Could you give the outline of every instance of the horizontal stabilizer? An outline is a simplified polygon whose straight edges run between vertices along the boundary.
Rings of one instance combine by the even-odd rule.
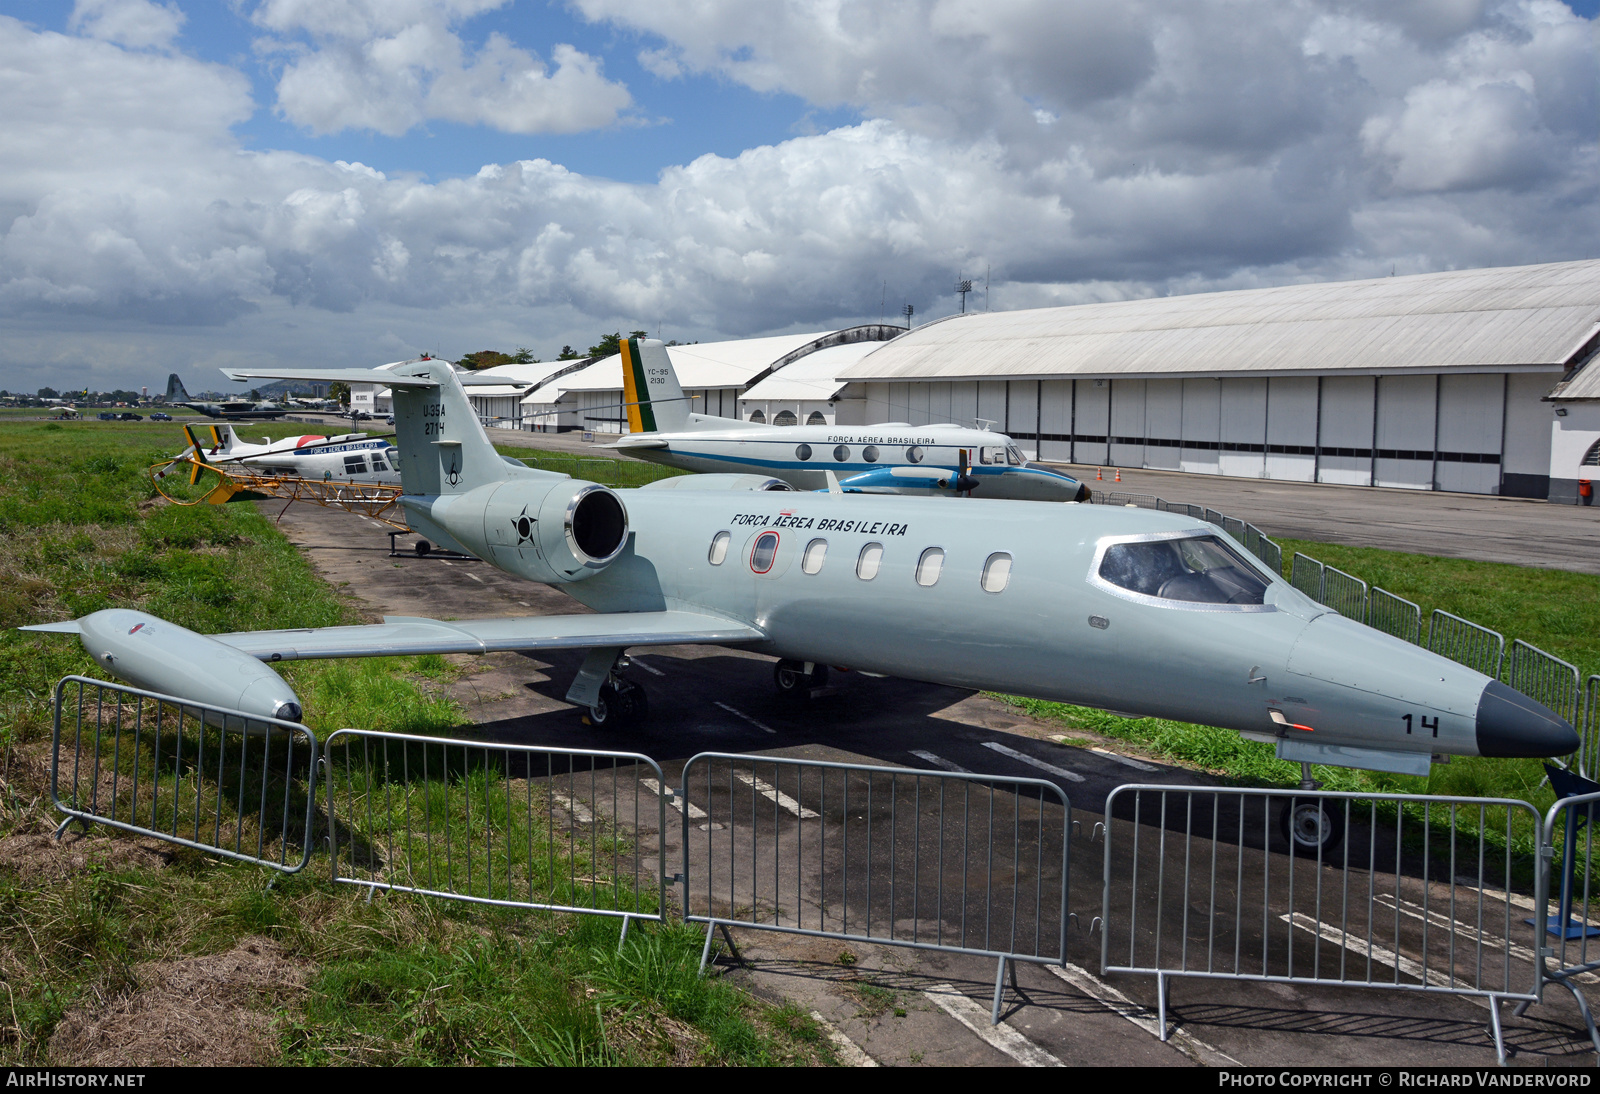
[[[415,387],[419,388],[438,387],[437,382],[426,376],[403,376],[384,369],[315,369],[303,368],[229,369],[225,368],[221,370],[230,380],[239,381],[254,379],[295,379],[299,380],[349,383],[370,383],[388,387]]]
[[[76,634],[81,634],[81,628],[78,621],[74,620],[60,622],[25,626],[16,629],[27,631]]]
[[[214,635],[215,640],[266,661],[338,657],[462,653],[477,654],[504,651],[697,644],[731,644],[764,640],[765,634],[753,626],[715,616],[683,611],[502,618],[446,622],[427,618],[394,616],[379,624],[292,630],[246,632]]]

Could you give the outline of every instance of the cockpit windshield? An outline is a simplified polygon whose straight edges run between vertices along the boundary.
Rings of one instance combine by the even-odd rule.
[[[1020,450],[1016,445],[1012,444],[1007,446],[1007,461],[1012,466],[1027,467],[1027,461]]]
[[[1115,544],[1105,550],[1098,576],[1110,584],[1141,595],[1182,602],[1240,605],[1263,605],[1268,582],[1232,548],[1215,535]]]

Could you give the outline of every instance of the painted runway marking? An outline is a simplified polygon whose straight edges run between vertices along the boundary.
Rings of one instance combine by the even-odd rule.
[[[1420,963],[1376,943],[1368,943],[1327,923],[1320,923],[1312,917],[1301,913],[1279,915],[1280,920],[1346,949],[1360,957],[1395,968],[1402,973],[1437,987],[1450,987],[1458,984],[1450,976],[1433,968],[1426,968]]]
[[[566,808],[577,822],[587,824],[593,821],[593,815],[587,807],[581,802],[560,794],[553,794],[554,800]]]
[[[469,573],[466,576],[475,581],[479,582],[480,584],[484,584],[483,580],[475,574]]]
[[[1148,772],[1154,772],[1159,770],[1156,766],[1122,755],[1106,749],[1096,747],[1089,750],[1093,753],[1104,756],[1109,759],[1135,769]]]
[[[1023,1066],[1036,1067],[1065,1067],[1059,1059],[1007,1025],[990,1026],[990,1011],[968,997],[959,993],[950,984],[940,984],[922,993],[937,1006],[989,1044]]]
[[[775,734],[776,731],[750,716],[723,702],[715,701],[715,705],[757,728],[770,734]]]
[[[686,812],[690,820],[701,820],[706,819],[707,815],[704,811],[678,794],[672,794],[668,791],[664,791],[658,782],[653,779],[646,778],[641,780],[641,784],[649,791],[658,795],[666,797],[668,804],[681,812]]]
[[[763,796],[779,805],[783,809],[802,819],[811,819],[819,817],[819,813],[803,806],[793,798],[760,779],[748,773],[736,772],[735,777],[741,782],[751,787]]]
[[[1159,1039],[1161,1030],[1153,1010],[1128,998],[1115,988],[1078,966],[1069,964],[1063,966],[1047,965],[1048,971],[1146,1032]],[[1170,1033],[1168,1041],[1197,1062],[1209,1066],[1241,1066],[1239,1062],[1180,1029]]]
[[[658,677],[664,677],[665,673],[649,664],[640,660],[636,656],[630,659],[631,664],[638,667],[651,674]]]
[[[817,1010],[812,1010],[809,1015],[821,1028],[845,1065],[853,1067],[876,1067],[881,1066],[844,1034],[830,1023]]]
[[[924,750],[912,750],[910,754],[935,767],[948,771],[959,773],[971,773],[969,770],[945,758]]]
[[[1084,777],[1076,773],[1035,758],[996,742],[982,742],[983,746],[997,752],[1050,773],[1054,774],[1074,782],[1085,782]]]

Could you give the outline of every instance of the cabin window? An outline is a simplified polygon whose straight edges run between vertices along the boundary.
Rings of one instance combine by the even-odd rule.
[[[807,419],[806,425],[828,425],[826,417],[821,411],[812,411]]]
[[[873,463],[877,462],[880,454],[877,446],[870,445],[863,448],[862,455],[866,462]]]
[[[722,564],[726,557],[731,537],[729,531],[723,531],[716,534],[712,541],[708,555],[708,562],[715,567]]]
[[[1005,446],[982,446],[980,450],[980,463],[988,465],[1001,465],[1005,463]]]
[[[1007,588],[1011,571],[1013,558],[1009,553],[997,552],[987,558],[981,575],[981,586],[984,591],[990,593],[1001,593]]]
[[[826,540],[818,538],[809,542],[804,551],[802,559],[802,571],[806,574],[815,574],[819,572],[824,563],[828,545]]]
[[[766,419],[763,411],[759,409],[752,411],[749,419],[752,423],[765,424]]]
[[[1098,576],[1118,588],[1160,599],[1194,603],[1246,605],[1263,605],[1268,582],[1217,535],[1116,544],[1106,548]]]
[[[944,549],[932,547],[922,552],[917,565],[915,575],[918,584],[924,586],[932,586],[938,581],[945,555]]]
[[[795,448],[795,457],[801,461],[808,461],[812,455],[812,449],[810,445],[802,443]]]
[[[779,535],[775,532],[765,532],[758,537],[752,550],[750,566],[753,572],[760,574],[771,571],[779,541]]]
[[[783,410],[774,416],[772,424],[776,426],[793,426],[798,424],[798,420],[797,416],[794,412],[787,410]]]
[[[375,472],[385,472],[389,470],[388,466],[385,462],[382,454],[376,452],[372,454],[372,470]]]
[[[882,543],[869,543],[863,547],[858,558],[856,570],[858,578],[865,581],[870,581],[876,577],[881,566],[883,547]]]
[[[921,446],[912,446],[907,449],[906,456],[909,463],[915,464],[919,464],[923,461],[925,453]]]
[[[850,457],[850,450],[847,445],[839,444],[833,450],[833,456],[836,461],[841,463],[847,461]]]
[[[367,472],[366,458],[362,455],[354,455],[344,457],[344,470],[346,474],[363,474]]]

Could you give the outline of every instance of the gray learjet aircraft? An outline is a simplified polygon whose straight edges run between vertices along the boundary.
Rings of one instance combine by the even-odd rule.
[[[665,347],[659,341],[630,339],[620,347],[624,400],[631,431],[612,446],[640,459],[702,473],[746,472],[775,476],[800,489],[824,489],[832,475],[846,492],[922,496],[974,495],[986,499],[1086,501],[1090,488],[1074,479],[1030,464],[1007,435],[950,424],[914,426],[904,422],[869,426],[811,425],[780,426],[692,413]]]
[[[830,666],[1222,726],[1276,745],[1278,756],[1304,764],[1317,763],[1426,775],[1435,756],[1550,757],[1575,751],[1579,736],[1559,715],[1485,675],[1341,616],[1306,597],[1258,563],[1221,529],[1182,515],[1131,508],[984,500],[952,505],[923,498],[796,492],[761,476],[703,475],[623,491],[509,463],[495,452],[466,397],[462,379],[444,362],[418,360],[384,372],[239,371],[232,376],[381,382],[393,389],[406,512],[412,529],[447,547],[477,556],[510,573],[560,587],[599,614],[453,621],[391,616],[381,624],[202,636],[141,612],[120,608],[26,629],[76,633],[96,663],[135,686],[252,714],[299,719],[299,700],[269,663],[305,658],[577,648],[589,651],[566,697],[600,726],[625,725],[644,717],[645,694],[619,672],[629,647],[701,643],[738,646],[775,656],[778,688],[800,693]],[[1302,801],[1279,822],[1304,846],[1329,846],[1341,836],[1333,813]]]

